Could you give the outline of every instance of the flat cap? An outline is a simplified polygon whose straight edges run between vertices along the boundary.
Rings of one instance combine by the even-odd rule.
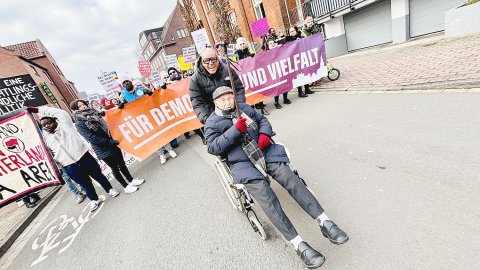
[[[231,93],[232,94],[234,93],[232,89],[230,87],[226,86],[220,86],[222,87],[218,87],[213,93],[213,99],[215,100],[219,97],[225,94]]]

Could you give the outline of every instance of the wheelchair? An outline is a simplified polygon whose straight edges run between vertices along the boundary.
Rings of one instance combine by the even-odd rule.
[[[244,213],[255,233],[263,240],[267,240],[268,237],[253,208],[254,204],[253,198],[248,192],[246,188],[243,184],[234,184],[233,175],[227,164],[225,157],[216,156],[214,163],[215,167],[223,188],[227,196],[232,207],[236,210]],[[289,164],[292,170],[299,178],[311,193],[317,198],[316,194],[309,188],[304,179],[299,176],[298,171],[293,169],[291,165]],[[290,154],[287,148],[284,146],[288,157],[290,158]]]

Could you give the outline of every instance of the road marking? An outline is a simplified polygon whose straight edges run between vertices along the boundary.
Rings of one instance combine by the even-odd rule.
[[[103,207],[105,199],[105,195],[100,195],[99,198],[102,202],[97,210],[93,214],[89,210],[90,204],[86,204],[78,218],[78,219],[64,215],[54,219],[46,226],[44,228],[34,240],[32,246],[32,250],[35,251],[41,248],[41,254],[36,260],[32,262],[31,267],[32,267],[48,258],[47,253],[65,243],[67,243],[57,252],[60,254],[67,250],[72,244],[86,223],[95,217],[100,212]],[[59,236],[69,229],[71,232],[72,228],[74,232],[60,240]],[[82,215],[87,211],[86,216]],[[43,242],[38,242],[43,240]]]

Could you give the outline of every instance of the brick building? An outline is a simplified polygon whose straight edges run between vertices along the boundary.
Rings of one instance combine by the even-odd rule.
[[[292,11],[296,9],[297,5],[301,7],[304,1],[300,0],[229,0],[230,8],[228,16],[232,24],[238,26],[242,36],[253,42],[259,42],[261,39],[255,37],[252,32],[250,26],[251,23],[266,17],[270,27],[276,29],[278,33],[301,21],[298,15],[291,17]],[[195,16],[198,22],[198,28],[206,28],[212,44],[221,39],[216,32],[214,27],[215,21],[215,15],[213,10],[210,5],[208,0],[195,0],[193,5]]]
[[[21,78],[24,82],[31,81],[36,85],[36,89],[27,95],[35,96],[34,100],[38,105],[51,104],[59,108],[69,111],[69,102],[52,78],[48,69],[41,65],[20,55],[15,51],[0,47],[0,63],[3,63],[0,67],[0,80],[2,91],[0,105],[2,113],[3,114],[7,111],[3,109],[11,102],[18,102],[20,96],[27,93],[20,94],[19,90],[13,90],[15,87],[9,87],[9,78]],[[18,107],[28,106],[28,103],[24,104],[19,104]],[[9,88],[8,92],[3,90]]]
[[[38,40],[13,45],[5,46],[5,48],[15,52],[15,53],[32,62],[37,64],[45,69],[46,69],[46,76],[49,76],[50,80],[54,83],[60,94],[58,100],[63,100],[68,104],[73,100],[78,98],[78,92],[73,82],[69,81],[65,76],[61,70],[53,57],[39,39]]]
[[[365,48],[385,44],[405,42],[412,38],[444,31],[445,27],[445,13],[449,10],[464,4],[465,0],[338,0],[311,0],[305,2],[301,9],[304,14],[314,17],[317,23],[323,23],[327,39],[325,43],[326,47],[327,57],[334,57]]]
[[[183,53],[182,49],[193,45],[193,42],[183,20],[181,13],[180,6],[177,4],[162,27],[142,31],[139,35],[139,41],[141,48],[143,58],[151,63],[152,71],[163,71],[168,68],[165,60],[165,56],[175,54],[181,63],[183,60]]]

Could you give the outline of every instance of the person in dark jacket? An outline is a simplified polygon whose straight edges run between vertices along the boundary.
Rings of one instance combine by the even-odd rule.
[[[272,127],[266,118],[247,105],[240,103],[238,108],[242,111],[240,116],[236,115],[233,89],[224,86],[216,89],[213,94],[215,102],[215,110],[208,118],[205,124],[205,128],[208,152],[213,155],[226,156],[228,164],[232,172],[235,183],[244,185],[248,191],[260,205],[273,224],[292,244],[306,266],[310,268],[320,267],[325,262],[325,257],[306,243],[299,235],[291,222],[284,212],[276,195],[270,186],[269,175],[285,188],[289,193],[306,212],[319,223],[322,234],[335,244],[342,244],[348,241],[348,235],[326,216],[325,212],[316,199],[299,178],[288,166],[289,160],[285,148],[281,145],[271,143]],[[266,162],[266,170],[257,169],[246,155],[242,147],[242,137],[246,134],[257,142],[259,149],[263,151]]]
[[[102,117],[105,113],[99,113],[95,110],[89,107],[87,102],[80,99],[78,99],[71,102],[70,107],[74,111],[73,116],[75,120],[75,126],[78,131],[91,145],[98,159],[103,161],[112,169],[112,173],[116,180],[121,184],[124,189],[125,193],[132,193],[138,190],[137,186],[144,183],[144,179],[133,178],[125,164],[121,150],[118,147],[119,142],[115,140],[111,137],[110,132],[105,122]],[[129,184],[124,180],[123,175],[129,183]]]
[[[271,39],[270,38],[267,42],[266,50],[274,49],[279,47],[282,46],[275,41],[276,40]],[[283,98],[283,103],[286,104],[291,104],[291,102],[288,98],[288,92],[290,91],[288,91],[282,94]],[[279,102],[279,95],[278,95],[274,97],[274,101],[275,101],[274,105],[277,109],[281,109],[282,107]]]
[[[215,50],[211,48],[207,48],[202,53],[199,59],[197,60],[195,72],[190,81],[189,89],[192,105],[198,119],[204,124],[209,115],[213,112],[215,107],[212,96],[213,92],[220,86],[230,86],[230,80],[233,80],[239,102],[245,102],[245,90],[243,85],[236,72],[232,69],[232,78],[229,77],[227,67],[219,60]]]
[[[289,28],[288,32],[288,36],[286,38],[286,43],[300,39],[305,37],[305,35],[299,31],[298,27],[297,26],[293,26]],[[297,88],[298,92],[298,96],[302,98],[304,97],[308,97],[308,94],[313,94],[316,92],[311,91],[310,86],[307,84],[303,86],[303,87],[305,90],[306,91],[302,91],[302,85]]]
[[[305,18],[304,26],[303,27],[302,32],[305,36],[309,36],[321,33],[325,36],[323,32],[322,25],[320,24],[315,23],[313,17],[309,16]]]
[[[169,79],[167,80],[167,84],[182,80],[183,78],[180,72],[174,67],[169,67],[167,70],[168,76],[169,74]]]

